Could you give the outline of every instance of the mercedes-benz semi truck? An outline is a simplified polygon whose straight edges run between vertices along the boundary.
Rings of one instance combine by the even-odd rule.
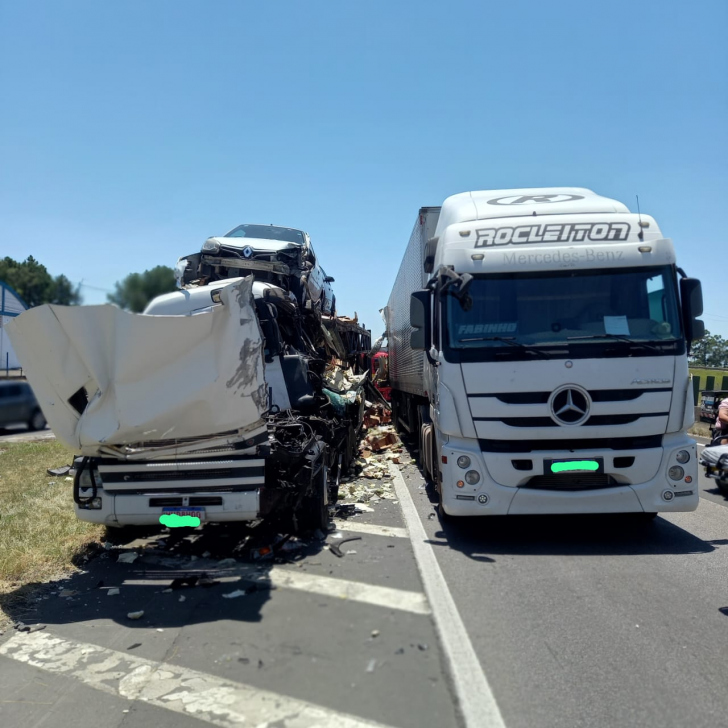
[[[583,188],[546,188],[463,192],[447,198],[441,207],[421,207],[385,311],[394,420],[419,446],[421,465],[438,490],[442,516],[591,513],[637,513],[649,518],[662,511],[691,511],[698,506],[696,443],[686,434],[695,417],[687,360],[691,342],[704,334],[700,281],[687,277],[677,264],[673,242],[664,237],[655,219]]]

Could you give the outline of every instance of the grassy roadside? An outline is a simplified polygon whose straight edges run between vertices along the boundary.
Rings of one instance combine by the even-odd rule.
[[[710,424],[702,422],[697,422],[687,431],[690,435],[703,437],[710,438]]]
[[[41,582],[74,570],[73,560],[104,533],[103,527],[78,521],[74,515],[71,482],[46,474],[47,468],[58,467],[71,462],[72,454],[66,447],[56,441],[26,443],[0,443],[0,597],[27,584]],[[0,599],[0,622],[3,622],[2,603],[7,603],[7,599]]]

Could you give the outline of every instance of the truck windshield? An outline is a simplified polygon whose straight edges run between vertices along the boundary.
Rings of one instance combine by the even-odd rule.
[[[243,224],[226,233],[225,237],[266,239],[285,242],[297,243],[303,245],[304,241],[303,232],[299,230],[269,225]]]
[[[446,298],[446,343],[451,350],[507,350],[512,358],[534,358],[526,355],[529,347],[560,348],[571,357],[575,351],[598,348],[639,350],[638,355],[674,353],[675,345],[682,338],[677,298],[675,274],[671,266],[644,268],[514,273],[475,277],[469,290],[473,306],[467,311],[452,297]]]

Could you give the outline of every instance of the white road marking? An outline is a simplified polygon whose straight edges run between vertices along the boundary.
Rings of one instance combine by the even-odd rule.
[[[358,522],[351,520],[342,520],[338,519],[334,521],[339,530],[375,535],[396,537],[401,538],[409,538],[406,528],[383,526]]]
[[[418,614],[429,615],[430,611],[425,595],[421,593],[324,576],[278,567],[274,567],[268,571],[260,571],[243,567],[236,570],[239,576],[215,577],[227,584],[238,583],[240,576],[245,580],[253,579],[259,583],[269,583],[276,587],[298,590],[338,599],[343,599]],[[125,580],[123,584],[133,586],[168,585],[170,580],[148,579]]]
[[[398,468],[390,464],[390,472],[394,480],[395,491],[400,502],[418,566],[453,685],[458,706],[466,728],[505,728],[504,721],[448,587],[406,484]]]
[[[131,700],[138,700],[201,720],[222,728],[268,728],[273,725],[282,728],[386,728],[381,724],[320,706],[197,671],[164,663],[160,663],[90,644],[65,640],[44,632],[19,634],[0,647],[0,655],[55,674],[66,675],[100,691]]]

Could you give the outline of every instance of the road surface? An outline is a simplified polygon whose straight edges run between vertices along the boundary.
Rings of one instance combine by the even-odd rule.
[[[439,522],[433,497],[416,468],[408,464],[396,478],[397,495],[352,518],[337,521],[337,532],[310,544],[287,563],[228,561],[237,535],[210,527],[190,540],[166,546],[153,539],[117,544],[88,563],[82,574],[40,590],[38,600],[13,616],[46,627],[30,634],[7,629],[0,639],[0,725],[36,728],[244,726],[303,728],[342,726],[564,728],[595,726],[702,728],[728,725],[728,614],[728,502],[700,475],[701,501],[697,512],[667,515],[645,525],[624,517],[519,517]],[[173,577],[204,574],[220,583],[169,590]],[[330,550],[331,544],[360,537],[341,546],[341,559]],[[116,561],[124,553],[138,554],[131,564]],[[143,610],[143,616],[134,622],[126,614]]]

